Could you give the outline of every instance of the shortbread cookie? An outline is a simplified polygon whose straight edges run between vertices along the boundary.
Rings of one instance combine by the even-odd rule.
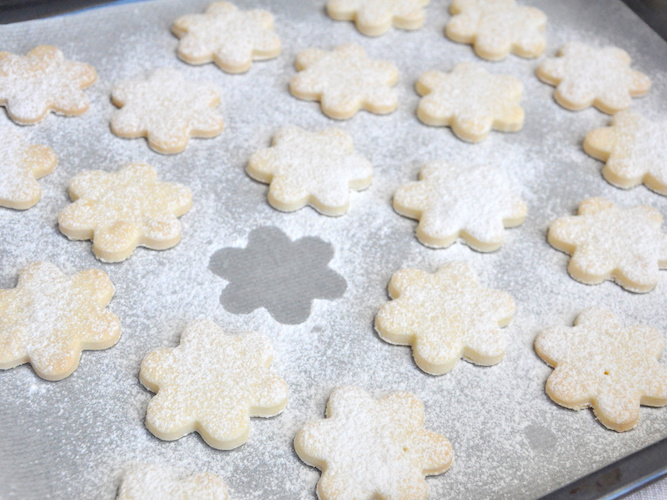
[[[172,31],[180,40],[177,53],[182,60],[190,64],[199,65],[214,62],[219,68],[228,73],[242,73],[249,70],[253,61],[276,58],[281,53],[281,41],[273,30],[274,18],[270,12],[263,10],[242,11],[229,2],[216,2],[209,5],[204,14],[192,14],[179,17],[172,25]]]
[[[190,499],[195,500],[230,500],[226,484],[219,476],[209,473],[199,473],[187,476],[178,473],[170,468],[144,464],[137,464],[124,473],[116,500],[185,500]]]
[[[491,166],[479,166],[467,168],[443,162],[432,162],[421,168],[420,181],[401,186],[394,195],[393,202],[394,209],[400,214],[420,221],[416,231],[419,241],[425,245],[436,248],[448,247],[460,238],[477,251],[487,252],[496,250],[502,245],[504,238],[504,227],[512,227],[522,224],[525,219],[527,211],[526,204],[512,193],[508,179],[499,168]]]
[[[425,23],[424,6],[428,4],[430,0],[328,0],[326,6],[328,15],[335,20],[346,21],[354,21],[358,30],[368,36],[377,36],[386,32],[392,25],[397,28],[407,30],[414,30],[420,28]]]
[[[339,119],[347,119],[352,117],[361,109],[377,114],[387,114],[393,112],[398,106],[397,92],[392,88],[398,81],[398,70],[395,65],[389,62],[369,58],[363,48],[356,44],[344,44],[331,51],[316,49],[308,49],[298,54],[295,67],[300,72],[292,78],[289,87],[292,94],[297,98],[312,101],[320,101],[322,112],[330,118]]]
[[[190,136],[208,138],[219,135],[223,127],[222,114],[216,109],[220,101],[220,90],[213,84],[186,80],[180,71],[170,69],[158,69],[147,80],[122,81],[112,89],[112,102],[121,109],[114,112],[111,119],[111,129],[114,134],[126,138],[146,137],[151,148],[159,153],[168,154],[180,153],[186,148]]]
[[[248,332],[236,335],[228,335],[212,321],[197,321],[187,326],[181,338],[180,346],[155,350],[147,355],[141,363],[140,380],[145,387],[158,394],[149,401],[145,425],[154,435],[163,440],[176,440],[196,430],[211,447],[225,450],[234,449],[248,440],[250,416],[270,417],[279,414],[286,407],[288,390],[285,382],[270,369],[273,356],[272,347],[267,336],[254,332]]]
[[[555,248],[571,255],[567,271],[577,281],[590,285],[599,284],[606,280],[613,280],[627,290],[638,293],[649,292],[657,285],[660,269],[667,268],[667,235],[662,232],[662,215],[655,208],[641,205],[628,208],[619,207],[604,198],[590,198],[580,204],[577,216],[561,217],[551,224],[548,234],[548,241]]]
[[[47,146],[29,144],[22,133],[10,126],[0,126],[0,135],[2,146],[0,150],[0,206],[22,210],[32,207],[41,199],[41,189],[37,180],[53,172],[57,166],[58,160],[54,151]]]
[[[171,248],[180,241],[183,232],[178,217],[189,211],[192,205],[192,196],[189,189],[179,184],[158,181],[156,170],[148,164],[130,163],[117,172],[111,173],[97,170],[80,173],[70,181],[69,190],[70,197],[74,202],[65,208],[58,217],[59,230],[72,240],[93,240],[93,252],[97,258],[105,262],[119,262],[129,257],[137,246],[160,250]]]
[[[453,449],[446,437],[424,428],[424,408],[422,402],[409,392],[393,392],[377,400],[362,389],[354,386],[344,386],[335,389],[330,396],[326,410],[326,419],[308,422],[298,433],[294,443],[297,454],[307,464],[321,469],[322,474],[317,487],[318,498],[322,500],[347,499],[371,500],[377,498],[397,500],[422,500],[427,498],[429,490],[424,476],[440,474],[448,470],[453,460]]]
[[[82,90],[91,86],[97,79],[96,70],[87,64],[65,60],[61,51],[55,47],[44,45],[32,49],[25,57],[5,52],[0,52],[0,106],[5,106],[9,117],[17,123],[25,125],[34,124],[43,120],[50,110],[60,114],[74,116],[83,114],[89,107],[89,100]]]
[[[469,142],[478,142],[486,138],[492,129],[507,132],[515,132],[522,128],[524,120],[524,109],[519,105],[522,95],[523,85],[517,78],[507,75],[491,74],[475,63],[468,62],[457,65],[451,73],[444,73],[437,71],[430,71],[422,74],[416,84],[416,90],[423,97],[419,103],[417,115],[423,123],[433,126],[449,126],[458,137]]]
[[[515,0],[453,0],[449,9],[453,16],[446,27],[446,36],[459,43],[472,44],[477,55],[482,58],[490,60],[499,60],[504,58],[511,52],[522,57],[531,58],[539,57],[546,48],[545,30],[547,18],[543,12],[536,8],[517,5]]]
[[[640,405],[655,406],[667,406],[667,367],[659,363],[665,342],[661,332],[647,326],[621,327],[611,312],[600,308],[591,308],[584,311],[577,317],[574,327],[554,327],[543,332],[535,339],[535,350],[542,359],[555,369],[547,380],[546,391],[550,398],[559,405],[576,410],[591,407],[599,421],[608,428],[621,432],[631,430],[639,421]]]
[[[13,289],[0,289],[0,369],[8,369],[29,362],[37,375],[44,379],[54,381],[64,379],[73,373],[79,365],[82,350],[98,350],[110,348],[119,340],[121,329],[119,319],[106,308],[113,296],[115,289],[107,274],[93,268],[70,276],[63,274],[57,266],[47,262],[38,262],[29,265],[20,272],[17,287]]]
[[[355,152],[352,139],[348,133],[340,129],[329,128],[319,132],[310,132],[295,126],[289,126],[281,129],[274,135],[271,147],[257,152],[251,156],[246,169],[249,176],[258,181],[269,184],[268,201],[275,208],[282,211],[294,211],[308,204],[324,215],[336,216],[346,213],[349,207],[349,190],[363,190],[372,183],[372,166],[369,161]]]
[[[442,266],[433,274],[414,269],[402,269],[394,274],[389,284],[388,291],[392,300],[381,307],[375,318],[375,328],[382,339],[393,344],[412,346],[414,359],[422,370],[433,375],[440,375],[451,371],[461,357],[479,365],[494,365],[504,358],[508,335],[500,328],[506,326],[512,321],[515,311],[515,303],[510,295],[502,291],[484,288],[473,269],[463,262],[454,262]]]
[[[588,133],[584,142],[584,149],[589,155],[606,162],[602,172],[605,179],[615,186],[627,189],[643,183],[650,189],[660,194],[667,195],[667,122],[656,123],[630,110],[617,113],[612,119],[611,126],[597,129]]]
[[[630,68],[631,59],[627,52],[617,47],[594,48],[579,42],[565,44],[560,50],[557,58],[547,59],[538,68],[537,75],[543,82],[555,86],[554,98],[562,106],[570,110],[581,110],[593,106],[605,113],[612,114],[630,107],[633,97],[645,95],[650,89],[652,83],[646,75]]]

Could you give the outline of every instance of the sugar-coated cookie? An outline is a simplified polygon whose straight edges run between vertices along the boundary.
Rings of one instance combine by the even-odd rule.
[[[114,173],[96,170],[81,172],[70,181],[69,194],[74,203],[70,204],[58,215],[59,230],[72,240],[93,240],[93,252],[98,259],[107,262],[119,262],[129,257],[137,246],[160,250],[171,248],[180,241],[183,232],[178,217],[189,211],[192,205],[192,196],[189,189],[179,184],[158,181],[156,170],[148,164],[130,163]]]
[[[219,476],[209,473],[200,473],[189,475],[183,475],[168,467],[140,463],[134,465],[126,471],[123,476],[116,500],[230,500],[226,484]]]
[[[545,29],[547,21],[546,15],[537,8],[517,5],[515,0],[454,0],[449,7],[453,16],[446,27],[446,36],[459,43],[472,44],[477,55],[482,58],[490,60],[499,60],[504,58],[511,52],[523,57],[530,58],[540,57],[546,47]]]
[[[388,31],[391,26],[406,30],[414,30],[420,28],[425,22],[424,8],[430,0],[328,0],[326,6],[328,15],[335,20],[346,21],[354,21],[357,28],[360,32],[368,36],[378,36]]]
[[[213,62],[226,73],[242,73],[249,70],[253,61],[276,58],[282,50],[280,38],[273,30],[274,18],[270,12],[263,10],[242,11],[232,4],[224,1],[211,3],[204,14],[193,14],[182,16],[174,21],[171,28],[173,33],[180,39],[177,52],[179,58],[190,64],[197,65]]]
[[[322,500],[348,499],[371,500],[378,498],[396,500],[426,500],[429,490],[424,476],[440,474],[448,470],[453,460],[453,449],[446,437],[424,428],[424,408],[422,402],[409,392],[394,392],[376,400],[362,389],[354,386],[337,387],[331,394],[327,406],[325,419],[309,422],[297,434],[294,444],[298,456],[307,464],[321,469],[322,474],[317,487],[318,498]]]
[[[281,129],[274,135],[271,147],[258,151],[251,156],[246,169],[249,176],[258,181],[269,184],[268,201],[275,208],[282,211],[294,211],[308,204],[324,215],[336,216],[346,213],[349,207],[349,190],[363,190],[372,183],[372,164],[355,151],[352,139],[347,132],[336,128],[329,128],[319,132],[310,132],[295,126],[289,126]]]
[[[214,84],[186,80],[180,71],[165,68],[154,71],[147,79],[120,82],[112,89],[112,102],[120,108],[113,113],[110,124],[112,132],[120,137],[129,138],[146,137],[151,148],[157,152],[165,154],[181,153],[186,147],[190,136],[208,138],[219,135],[223,127],[223,117],[216,108],[220,102],[220,91]]]
[[[548,241],[555,248],[571,255],[567,271],[577,281],[590,285],[599,284],[606,280],[613,280],[627,290],[637,293],[644,293],[653,290],[658,281],[660,269],[667,268],[667,234],[662,232],[663,217],[659,211],[653,207],[641,205],[628,208],[620,207],[603,198],[590,198],[579,204],[578,215],[559,218],[550,225],[548,233]]]
[[[665,342],[662,334],[653,328],[641,325],[622,327],[611,312],[600,308],[591,308],[584,311],[577,317],[574,327],[554,327],[543,332],[535,339],[535,350],[544,361],[555,369],[546,382],[546,392],[552,400],[562,406],[576,410],[591,407],[599,421],[608,428],[621,432],[632,429],[639,421],[640,405],[655,406],[667,406],[667,367],[659,363]]]
[[[107,274],[94,268],[71,275],[65,275],[56,265],[46,262],[38,262],[29,265],[20,272],[16,289],[0,289],[0,369],[8,369],[29,362],[37,375],[44,379],[54,381],[64,379],[73,373],[79,365],[82,350],[98,350],[110,348],[119,340],[121,329],[119,319],[106,308],[114,295],[115,289]]]
[[[12,126],[2,125],[0,129],[0,137],[2,141],[2,147],[0,151],[0,207],[6,207],[21,210],[27,209],[35,205],[41,198],[41,189],[37,180],[53,172],[57,166],[58,160],[54,151],[49,147],[43,145],[29,144],[23,133]]]
[[[643,183],[652,190],[660,194],[667,195],[667,122],[654,123],[636,112],[625,110],[614,115],[610,126],[596,129],[588,133],[583,144],[586,153],[605,162],[602,174],[607,181],[617,187],[628,189]]]
[[[154,435],[163,440],[176,440],[196,430],[211,447],[226,450],[233,449],[245,443],[249,435],[250,416],[270,417],[279,414],[286,407],[288,391],[286,383],[270,369],[274,353],[267,336],[254,332],[248,332],[236,335],[228,335],[212,321],[197,321],[188,325],[182,335],[180,345],[175,348],[162,348],[149,353],[141,363],[140,380],[145,387],[158,394],[151,399],[147,409],[146,426]]]
[[[60,114],[74,116],[83,114],[89,107],[89,101],[83,90],[91,86],[97,79],[96,70],[91,65],[66,60],[60,50],[51,46],[44,45],[33,48],[25,57],[6,52],[0,52],[0,106],[5,106],[9,117],[15,122],[23,125],[34,124],[43,120],[50,110]]]
[[[526,217],[527,209],[525,203],[512,193],[509,181],[501,169],[487,165],[466,168],[444,162],[433,162],[424,166],[420,172],[420,180],[400,187],[393,196],[393,207],[399,214],[418,220],[417,237],[424,245],[436,248],[448,247],[460,238],[477,251],[487,252],[496,250],[503,244],[505,227],[512,227],[522,224]]]
[[[299,99],[314,101],[320,101],[322,112],[330,118],[339,119],[347,119],[352,117],[361,109],[377,114],[387,114],[392,112],[398,107],[398,96],[394,87],[398,81],[399,71],[393,63],[369,58],[362,46],[356,44],[343,44],[331,51],[316,49],[308,49],[297,54],[296,67],[299,73],[290,80],[290,92]]]
[[[524,110],[519,104],[523,90],[523,85],[517,78],[507,75],[490,74],[482,67],[475,63],[468,62],[459,64],[448,74],[437,71],[429,71],[421,75],[416,84],[416,90],[423,97],[419,103],[417,114],[419,119],[425,124],[433,126],[449,126],[458,137],[469,142],[478,142],[486,138],[492,129],[507,132],[515,132],[522,128],[524,120]]]
[[[580,110],[593,106],[605,113],[612,114],[630,107],[633,97],[643,96],[650,90],[651,82],[648,76],[630,68],[631,59],[628,53],[618,47],[595,48],[579,42],[572,42],[565,45],[559,50],[558,57],[546,60],[538,67],[537,74],[540,80],[556,87],[554,98],[562,106],[570,110]]]
[[[485,288],[480,284],[476,272],[462,261],[442,265],[434,274],[414,269],[402,269],[394,274],[389,284],[388,291],[392,300],[381,307],[375,318],[375,328],[382,339],[393,344],[412,346],[414,360],[422,370],[433,375],[440,375],[451,371],[461,357],[479,365],[492,365],[501,361],[505,354],[507,335],[501,328],[506,326],[512,321],[515,311],[514,299],[506,292]]]

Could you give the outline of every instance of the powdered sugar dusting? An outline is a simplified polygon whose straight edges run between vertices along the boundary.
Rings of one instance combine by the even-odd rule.
[[[430,0],[327,0],[327,11],[330,17],[337,20],[347,20],[354,21],[358,30],[362,33],[369,36],[377,36],[386,32],[392,25],[397,28],[408,30],[418,29],[423,25],[425,16],[424,7]]]

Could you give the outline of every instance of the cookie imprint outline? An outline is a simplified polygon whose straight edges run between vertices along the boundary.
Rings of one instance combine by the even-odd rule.
[[[124,472],[116,500],[159,499],[173,499],[177,498],[190,499],[229,500],[228,488],[223,479],[216,474],[200,472],[189,474],[181,474],[172,468],[142,463],[137,463]]]

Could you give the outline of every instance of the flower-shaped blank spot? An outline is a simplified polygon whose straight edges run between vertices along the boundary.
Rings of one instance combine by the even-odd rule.
[[[170,154],[182,152],[186,147],[190,136],[208,138],[216,136],[223,130],[223,118],[216,108],[220,102],[220,92],[217,87],[211,84],[186,80],[180,72],[172,69],[161,69],[154,72],[148,79],[121,82],[112,89],[112,102],[121,109],[113,113],[111,120],[111,131],[121,137],[130,138],[147,137],[149,146],[159,153]]]
[[[531,58],[539,57],[546,48],[545,30],[547,18],[543,12],[536,8],[517,5],[515,0],[454,0],[449,8],[453,16],[446,27],[446,35],[451,39],[460,43],[472,44],[477,55],[482,58],[490,60],[500,60],[512,52],[522,57]]]
[[[28,266],[21,271],[16,289],[0,289],[0,369],[8,369],[28,362],[42,379],[54,381],[69,377],[78,367],[82,350],[97,350],[106,349],[116,344],[120,336],[121,330],[119,319],[106,309],[114,294],[114,287],[106,273],[93,269],[82,271],[70,276],[65,275],[54,264],[39,261]]]
[[[595,48],[579,42],[565,44],[560,50],[557,58],[547,59],[538,67],[537,76],[545,83],[556,86],[554,97],[560,105],[570,110],[581,110],[593,106],[605,113],[612,114],[630,107],[633,97],[645,95],[650,89],[652,83],[646,75],[630,68],[631,59],[627,52],[617,47]]]
[[[576,410],[591,407],[599,421],[608,428],[621,432],[632,429],[638,422],[640,414],[640,405],[655,406],[667,406],[667,367],[659,363],[665,342],[661,332],[649,327],[640,325],[622,327],[611,312],[600,308],[591,308],[583,312],[577,317],[574,327],[554,327],[543,332],[535,339],[535,350],[546,363],[555,368],[546,383],[546,391],[550,398],[561,406]]]
[[[198,321],[188,325],[181,337],[180,345],[175,348],[163,348],[150,352],[141,363],[140,381],[148,389],[158,394],[150,400],[147,410],[146,427],[157,437],[164,440],[176,440],[196,430],[211,447],[226,450],[236,448],[248,440],[251,416],[271,417],[279,414],[286,407],[288,390],[284,381],[270,369],[273,357],[272,347],[267,336],[254,332],[248,332],[236,335],[228,335],[212,321]]]
[[[433,126],[449,126],[458,137],[469,142],[478,142],[486,138],[492,129],[507,132],[515,132],[522,128],[524,120],[524,109],[519,105],[524,85],[516,78],[511,76],[491,74],[477,64],[468,62],[457,65],[451,73],[444,73],[437,71],[430,71],[422,74],[416,84],[416,90],[423,97],[419,103],[417,114],[419,119],[425,124]]]
[[[551,224],[548,234],[548,241],[555,248],[571,255],[567,271],[575,280],[590,285],[599,284],[606,280],[613,280],[627,290],[638,293],[650,292],[656,285],[659,277],[659,270],[667,267],[667,235],[662,232],[663,217],[655,208],[641,205],[628,208],[619,207],[604,198],[592,198],[581,202],[578,211],[578,215],[559,218]]]
[[[500,169],[490,166],[463,168],[443,162],[434,162],[424,166],[420,173],[420,181],[410,183],[399,188],[394,195],[393,204],[395,210],[400,214],[420,221],[417,230],[417,238],[425,245],[436,248],[448,247],[460,237],[470,246],[476,250],[485,252],[497,250],[504,240],[504,227],[512,227],[523,223],[526,216],[526,205],[512,193],[508,180]]]
[[[263,227],[254,230],[250,235],[247,248],[224,248],[214,253],[210,260],[209,268],[215,274],[229,281],[219,300],[226,310],[238,314],[246,314],[263,307],[279,322],[285,324],[301,324],[309,317],[313,299],[332,300],[342,296],[348,286],[344,278],[327,266],[334,253],[332,246],[316,237],[306,237],[293,241],[277,228]]]
[[[501,361],[505,354],[507,335],[501,328],[508,325],[512,321],[515,311],[515,303],[510,295],[502,291],[484,288],[480,284],[476,273],[464,262],[456,262],[441,266],[435,274],[413,269],[403,269],[394,274],[389,284],[389,295],[393,300],[382,306],[375,318],[375,328],[382,339],[393,344],[412,346],[415,361],[422,370],[433,375],[440,375],[451,371],[461,357],[480,365],[492,365]]]
[[[89,100],[82,90],[91,86],[97,79],[96,70],[87,64],[65,60],[61,51],[55,47],[43,45],[33,49],[25,56],[20,56],[6,52],[0,52],[0,106],[5,106],[9,117],[17,123],[25,125],[34,124],[44,119],[49,111],[72,116],[83,114],[89,107]]]
[[[222,70],[229,73],[242,73],[249,70],[254,60],[264,60],[277,57],[281,51],[281,42],[273,28],[274,18],[270,12],[262,10],[242,11],[229,2],[216,2],[209,5],[204,14],[193,14],[180,17],[172,25],[172,31],[180,40],[177,53],[182,60],[190,64],[197,65],[213,62]]]
[[[273,138],[272,147],[261,150],[252,155],[247,166],[247,172],[253,179],[269,184],[268,201],[274,208],[284,211],[294,211],[306,205],[311,205],[322,214],[336,216],[344,214],[349,208],[350,189],[359,190],[367,188],[372,181],[372,166],[369,161],[355,152],[352,139],[347,132],[340,129],[329,128],[319,132],[310,132],[294,126],[281,128]]]
[[[227,485],[219,476],[209,473],[199,473],[188,475],[181,474],[171,468],[145,464],[137,464],[127,470],[123,476],[116,500],[163,500],[190,499],[213,500],[229,500]]]
[[[424,428],[424,408],[421,401],[409,392],[394,392],[376,400],[361,388],[350,386],[342,386],[333,391],[327,404],[326,419],[309,422],[300,430],[295,439],[295,451],[306,464],[322,469],[322,474],[317,487],[317,495],[320,500],[381,498],[395,500],[422,500],[427,498],[429,490],[424,476],[440,474],[449,469],[453,460],[453,450],[449,441],[443,436]]]
[[[37,180],[53,172],[57,166],[58,160],[53,150],[46,146],[28,144],[24,137],[14,127],[6,126],[0,126],[0,135],[3,144],[0,153],[0,206],[21,210],[27,209],[35,205],[41,198],[41,189]]]
[[[101,260],[107,262],[119,262],[129,257],[138,245],[153,249],[162,250],[175,246],[181,240],[182,230],[178,217],[188,212],[192,205],[192,197],[189,189],[179,184],[158,181],[155,169],[147,164],[133,163],[112,174],[102,171],[87,171],[79,174],[71,180],[69,188],[70,197],[74,201],[61,212],[58,219],[60,231],[72,240],[93,240],[93,253]]]
[[[424,23],[425,18],[424,11],[424,6],[428,4],[430,0],[328,0],[326,6],[328,15],[335,20],[346,21],[354,21],[358,30],[368,36],[377,36],[386,32],[392,25],[397,28],[407,30],[414,30],[420,28]]]
[[[667,145],[667,122],[654,123],[641,115],[630,110],[617,113],[612,120],[611,126],[597,129],[588,133],[584,142],[584,149],[589,155],[606,162],[602,172],[605,179],[615,186],[628,189],[643,183],[652,190],[660,194],[667,195],[667,147],[662,145]]]
[[[290,80],[290,91],[296,98],[313,101],[319,101],[324,114],[335,119],[347,119],[353,117],[361,108],[376,114],[385,114],[393,112],[398,106],[397,92],[392,88],[398,81],[398,71],[395,65],[389,62],[369,58],[363,48],[356,44],[344,44],[331,51],[316,49],[309,49],[299,53],[296,62],[296,67],[299,73]]]

